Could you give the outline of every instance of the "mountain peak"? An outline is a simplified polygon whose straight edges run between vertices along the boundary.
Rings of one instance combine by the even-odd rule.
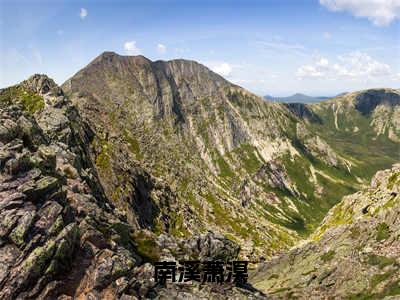
[[[125,60],[130,61],[140,61],[149,63],[152,61],[151,60],[142,55],[121,55],[116,53],[112,51],[105,51],[95,58],[89,65],[96,63],[108,61],[109,62],[113,62]]]
[[[31,76],[26,80],[25,80],[20,84],[29,90],[36,93],[40,95],[49,94],[56,95],[54,96],[62,95],[62,91],[59,87],[54,81],[54,80],[44,74],[35,74]]]
[[[154,62],[147,58],[141,55],[137,56],[127,56],[116,54],[115,52],[105,51],[97,57],[84,68],[62,85],[65,92],[73,92],[84,85],[86,92],[91,93],[101,90],[106,91],[112,83],[117,81],[137,90],[141,90],[151,98],[160,100],[160,89],[164,89],[169,85],[170,93],[174,94],[177,88],[181,88],[180,97],[185,98],[198,98],[215,93],[223,85],[229,84],[224,78],[210,70],[205,66],[195,61],[182,59],[177,59],[166,61],[158,60]]]

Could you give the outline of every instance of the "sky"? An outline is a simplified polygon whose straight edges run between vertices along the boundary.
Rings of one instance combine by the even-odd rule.
[[[296,93],[303,93],[313,96],[331,96],[344,92],[380,87],[400,88],[400,0],[266,0],[262,1],[244,0],[193,0],[91,1],[63,0],[43,1],[0,0],[0,88],[18,83],[35,73],[45,73],[61,84],[104,51],[113,51],[122,55],[143,55],[152,60],[167,60],[181,58],[199,61],[228,80],[260,95],[286,96]]]

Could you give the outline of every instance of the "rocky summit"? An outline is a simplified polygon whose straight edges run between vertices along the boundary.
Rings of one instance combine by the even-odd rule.
[[[17,85],[0,90],[0,299],[230,299],[362,297],[381,297],[399,294],[398,224],[400,140],[400,94],[399,90],[381,89],[348,93],[320,103],[304,104],[269,102],[229,82],[197,62],[184,60],[151,61],[142,56],[122,56],[106,51],[59,87],[46,75],[35,75]],[[154,261],[209,260],[229,261],[238,259],[252,261],[249,284],[168,284],[164,286],[154,282]]]

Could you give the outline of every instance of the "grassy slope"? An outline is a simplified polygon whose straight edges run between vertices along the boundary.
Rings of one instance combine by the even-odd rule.
[[[354,163],[352,170],[353,174],[361,178],[370,178],[379,170],[388,168],[394,163],[400,161],[400,145],[389,139],[386,134],[377,136],[373,129],[370,125],[371,121],[371,117],[362,115],[360,112],[349,106],[345,112],[337,114],[338,124],[339,130],[335,128],[334,113],[330,106],[326,105],[315,111],[324,122],[321,124],[312,124],[314,131],[319,133],[332,147],[337,152]],[[356,126],[358,131],[353,131]]]

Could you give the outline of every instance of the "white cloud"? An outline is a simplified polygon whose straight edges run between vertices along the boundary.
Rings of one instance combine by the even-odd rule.
[[[124,43],[124,49],[127,54],[132,55],[137,55],[141,54],[141,49],[139,49],[136,45],[136,41],[128,41]]]
[[[325,74],[323,72],[319,70],[317,66],[307,65],[305,65],[298,68],[296,75],[299,77],[304,78],[308,77],[309,78],[321,77]]]
[[[313,64],[300,66],[295,75],[300,78],[319,78],[323,77],[325,79],[362,78],[373,78],[391,75],[391,70],[390,66],[374,59],[367,54],[359,51],[356,51],[337,57],[337,62],[332,64],[325,58],[318,58]]]
[[[328,67],[329,63],[328,59],[327,59],[323,57],[321,57],[316,63],[317,66],[321,68],[325,68]]]
[[[343,70],[347,76],[354,77],[366,76],[371,77],[377,77],[381,76],[390,75],[391,71],[390,66],[386,64],[373,59],[368,54],[358,51],[344,55],[339,57],[340,62],[341,60]]]
[[[279,42],[271,41],[259,41],[259,43],[263,46],[265,51],[283,53],[289,53],[289,52],[295,55],[301,56],[305,56],[307,55],[307,51],[305,47],[303,45],[299,44],[294,44],[285,42],[277,41]]]
[[[326,39],[330,39],[332,36],[330,32],[324,32],[323,37]]]
[[[389,24],[397,18],[400,18],[400,0],[319,0],[320,4],[326,7],[332,11],[348,11],[353,15],[357,17],[364,17],[369,19],[375,25],[380,26],[384,26]]]
[[[267,68],[261,64],[255,64],[242,60],[243,61],[233,62],[213,61],[205,62],[204,64],[220,74],[233,83],[242,86],[247,89],[261,95],[265,94],[266,87],[273,85],[273,86],[277,86],[277,79],[281,77],[281,74],[273,73],[271,69]],[[280,80],[279,83],[284,82],[284,80]]]
[[[160,43],[157,45],[157,51],[161,54],[167,53],[166,52],[167,50],[166,46]]]
[[[316,78],[321,77],[325,75],[325,73],[329,67],[329,60],[323,57],[319,57],[315,62],[314,65],[305,65],[298,68],[296,75],[297,76],[301,78],[309,77],[310,78]]]
[[[80,13],[79,15],[82,20],[86,18],[88,14],[88,13],[87,9],[83,8],[80,9]]]
[[[211,70],[218,74],[222,76],[228,77],[232,72],[232,66],[228,63],[223,62],[221,63],[210,63],[209,65]]]

